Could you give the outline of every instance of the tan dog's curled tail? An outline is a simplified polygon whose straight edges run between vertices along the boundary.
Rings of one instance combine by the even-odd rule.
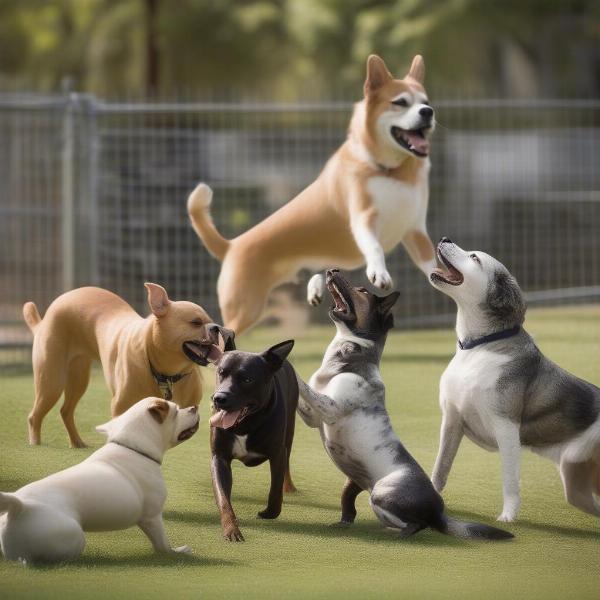
[[[210,207],[212,200],[213,193],[211,187],[201,182],[190,195],[188,199],[187,206],[188,213],[193,227],[198,236],[202,241],[209,252],[216,258],[222,261],[229,248],[230,242],[226,239],[216,230],[210,214]]]
[[[19,513],[23,505],[21,501],[14,495],[9,493],[0,493],[0,514],[8,513],[13,515]]]
[[[36,306],[33,302],[26,302],[23,306],[23,316],[26,323],[32,332],[34,332],[36,327],[40,323],[42,319]]]

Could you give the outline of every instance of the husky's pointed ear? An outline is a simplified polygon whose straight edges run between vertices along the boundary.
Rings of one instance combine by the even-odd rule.
[[[379,311],[383,314],[388,314],[397,301],[400,296],[400,292],[395,291],[384,297],[380,297],[378,300],[378,307]]]
[[[276,371],[282,367],[283,363],[291,351],[294,345],[294,340],[288,340],[273,346],[261,354],[261,355],[273,370]]]
[[[384,62],[379,56],[373,54],[369,56],[367,63],[367,74],[364,86],[364,95],[367,97],[374,93],[391,80],[393,79]]]
[[[416,55],[413,59],[411,66],[408,73],[407,72],[406,78],[410,78],[414,80],[418,83],[422,85],[425,79],[425,66],[423,57],[420,55]]]
[[[169,306],[171,302],[168,297],[166,290],[161,286],[155,283],[145,282],[145,286],[148,292],[148,304],[153,314],[158,318],[163,317],[167,314]]]

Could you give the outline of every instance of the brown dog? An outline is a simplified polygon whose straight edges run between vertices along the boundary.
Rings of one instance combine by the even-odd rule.
[[[428,203],[429,137],[436,123],[423,86],[425,69],[422,57],[416,56],[407,75],[401,81],[392,77],[381,58],[373,55],[368,59],[363,101],[356,104],[346,141],[328,162],[319,177],[295,198],[259,224],[232,240],[224,239],[213,226],[209,211],[213,193],[207,185],[201,183],[188,199],[188,210],[193,227],[209,251],[223,263],[218,283],[219,302],[225,326],[239,334],[259,320],[263,312],[269,292],[279,284],[292,280],[301,268],[320,270],[333,264],[346,268],[356,268],[366,264],[367,277],[375,287],[386,291],[392,287],[392,280],[386,268],[385,255],[399,243],[403,244],[415,264],[427,275],[436,267],[434,249],[425,227]],[[308,299],[311,304],[318,304],[324,295],[323,275],[314,275],[309,284]]]
[[[110,291],[93,287],[79,288],[61,295],[50,306],[42,320],[34,303],[28,301],[23,307],[24,318],[34,335],[32,359],[35,387],[35,402],[28,419],[30,444],[40,444],[42,420],[64,392],[64,402],[60,412],[73,448],[86,446],[76,428],[74,417],[75,407],[88,386],[92,358],[101,361],[106,382],[112,394],[111,412],[113,417],[121,414],[142,398],[156,395],[173,401],[182,408],[198,405],[202,395],[201,375],[194,363],[206,366],[211,336],[207,325],[212,323],[210,317],[200,306],[186,301],[171,302],[164,288],[154,283],[146,283],[149,304],[152,314],[145,319],[140,316],[122,299]],[[231,332],[222,332],[227,338]]]

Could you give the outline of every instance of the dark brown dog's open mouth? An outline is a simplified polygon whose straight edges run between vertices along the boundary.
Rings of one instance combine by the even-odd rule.
[[[397,143],[417,157],[427,157],[429,153],[429,141],[425,136],[426,127],[413,130],[405,130],[396,126],[391,126],[391,135]]]
[[[433,271],[430,276],[431,281],[436,282],[436,281],[445,283],[450,285],[457,286],[461,285],[464,280],[463,274],[441,253],[441,244],[438,244],[437,250],[437,254],[441,262],[443,263],[447,270],[436,268]]]
[[[228,429],[237,425],[249,414],[249,406],[244,406],[243,408],[233,411],[227,411],[223,409],[219,410],[212,415],[209,422],[211,427],[216,427],[224,429]]]
[[[190,438],[198,431],[199,427],[199,420],[198,420],[195,425],[189,428],[182,431],[178,436],[178,441],[184,441],[189,439]]]

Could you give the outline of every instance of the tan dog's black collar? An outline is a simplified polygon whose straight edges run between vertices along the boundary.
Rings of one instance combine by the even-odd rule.
[[[139,454],[144,457],[149,459],[161,466],[163,462],[146,453],[138,449],[129,446],[121,442],[114,440],[112,440],[108,443],[112,443],[128,449]]]
[[[160,373],[155,369],[150,361],[149,362],[151,372],[163,398],[169,401],[173,399],[173,390],[172,392],[173,385],[185,377],[189,375],[189,372],[185,373],[181,373],[174,375],[167,375]]]

